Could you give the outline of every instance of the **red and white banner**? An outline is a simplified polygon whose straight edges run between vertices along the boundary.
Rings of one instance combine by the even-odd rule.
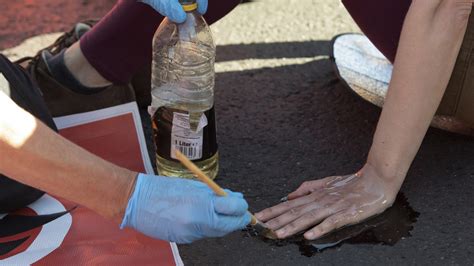
[[[0,214],[0,265],[7,265],[116,265],[183,265],[176,244],[149,238],[132,230],[120,230],[117,224],[86,208],[65,200],[48,195],[46,195],[29,206],[17,212],[8,214]],[[138,172],[153,173],[147,151],[139,114],[135,103],[131,103],[97,111],[63,117],[55,119],[61,135],[97,155],[116,164]]]

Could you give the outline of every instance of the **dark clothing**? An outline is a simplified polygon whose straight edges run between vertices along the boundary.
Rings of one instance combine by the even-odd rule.
[[[9,88],[0,88],[0,93],[4,93],[8,96],[18,105],[39,119],[52,129],[57,130],[51,116],[45,104],[37,86],[28,75],[20,66],[12,64],[6,57],[0,54],[0,72],[10,84]],[[43,195],[43,192],[17,182],[0,174],[0,213],[8,212],[25,206],[33,202]]]
[[[343,3],[355,21],[364,33],[385,56],[392,62],[394,62],[395,57],[404,20],[409,8],[411,4],[411,0],[342,0]]]
[[[437,113],[441,114],[453,116],[474,128],[474,57],[473,53],[474,49],[474,11],[470,17],[468,25],[462,45],[448,86]]]

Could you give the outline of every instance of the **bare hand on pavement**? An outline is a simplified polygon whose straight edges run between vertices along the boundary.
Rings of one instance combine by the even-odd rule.
[[[357,174],[342,176],[334,176],[303,183],[297,190],[288,195],[288,201],[282,203],[257,213],[256,217],[276,232],[279,238],[285,238],[306,230],[304,237],[309,240],[314,240],[334,230],[344,226],[357,223],[382,212],[392,205],[400,187],[400,183],[381,178],[367,165]]]

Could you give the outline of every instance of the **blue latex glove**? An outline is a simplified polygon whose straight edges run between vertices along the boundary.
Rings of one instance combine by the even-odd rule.
[[[151,175],[139,174],[137,180],[134,191],[128,203],[122,223],[120,228],[128,227],[133,228],[151,237],[178,243],[189,243],[207,237],[221,237],[233,231],[241,229],[250,223],[251,217],[247,211],[248,205],[242,194],[228,191],[228,197],[219,197],[203,183],[197,181]]]
[[[177,23],[183,23],[186,19],[186,14],[178,0],[141,0],[141,2],[149,5],[162,15],[167,17],[171,20]],[[203,14],[207,11],[208,5],[208,0],[197,0],[196,2],[198,6],[197,9],[199,13]]]

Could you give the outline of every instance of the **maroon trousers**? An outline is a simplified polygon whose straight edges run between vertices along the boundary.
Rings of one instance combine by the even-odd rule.
[[[411,4],[411,0],[342,0],[343,3],[355,21],[364,33],[385,56],[392,62],[394,61],[397,49],[404,20],[409,8]]]
[[[164,17],[147,5],[134,0],[120,0],[108,14],[90,31],[83,36],[80,41],[81,50],[89,62],[103,77],[112,82],[117,84],[121,84],[129,82],[132,76],[146,64],[150,64],[152,53],[152,39],[155,32]],[[239,4],[241,0],[209,0],[209,7],[207,12],[204,16],[207,22],[211,24],[223,17]]]
[[[80,43],[82,51],[88,60],[102,76],[114,83],[119,84],[127,83],[136,72],[151,61],[152,38],[163,17],[146,4],[140,3],[135,0],[121,0],[115,6],[93,29],[83,36]],[[384,53],[387,58],[393,62],[395,56],[404,19],[412,0],[343,0],[344,4],[358,25],[377,47]],[[209,8],[205,16],[207,23],[213,23],[223,17],[239,4],[241,0],[209,0]]]

